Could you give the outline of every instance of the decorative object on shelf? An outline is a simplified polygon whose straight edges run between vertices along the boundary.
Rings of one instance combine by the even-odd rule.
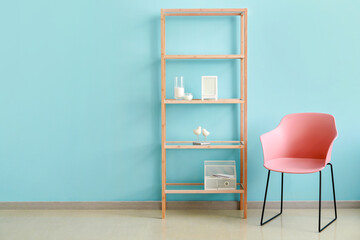
[[[218,77],[216,76],[202,76],[202,95],[201,100],[208,99],[218,99],[218,87],[217,83]]]
[[[202,130],[202,133],[205,138],[205,142],[207,142],[207,136],[210,135],[210,131],[209,133],[204,127]]]
[[[174,82],[174,98],[178,100],[182,100],[184,96],[184,90],[183,77],[181,76],[179,77],[175,77]]]
[[[183,99],[186,100],[190,101],[194,98],[193,97],[192,93],[185,93]]]
[[[204,184],[205,190],[236,190],[236,169],[235,160],[224,161],[204,161]]]
[[[197,134],[197,141],[193,142],[193,145],[210,145],[210,142],[204,142],[199,140],[199,136],[202,132],[202,130],[201,126],[199,126],[194,130],[193,131],[196,136]],[[207,132],[206,129],[205,131]]]
[[[199,140],[199,136],[201,133],[201,129],[202,131],[201,126],[199,126],[194,130],[193,131],[196,136],[197,134],[197,142],[193,142],[194,145],[199,145],[200,141]],[[196,144],[197,143],[199,144]]]

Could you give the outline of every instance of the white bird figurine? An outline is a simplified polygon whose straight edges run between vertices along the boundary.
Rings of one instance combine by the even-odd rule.
[[[207,136],[210,135],[210,132],[203,128],[202,131],[202,133],[205,138],[205,143],[207,140]]]
[[[201,126],[199,126],[194,130],[193,131],[196,136],[197,134],[198,141],[196,142],[199,142],[199,136],[201,133],[201,129],[202,131]]]

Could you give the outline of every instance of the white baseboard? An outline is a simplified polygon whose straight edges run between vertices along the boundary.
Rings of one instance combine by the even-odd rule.
[[[316,209],[320,206],[318,201],[284,201],[284,206],[282,206],[286,209]],[[360,201],[336,201],[336,204],[337,208],[342,209],[349,209],[360,208]],[[251,209],[257,209],[262,208],[263,202],[261,201],[251,201],[253,202],[248,202],[248,208]],[[274,201],[270,202],[266,202],[266,208],[280,208],[280,201]],[[322,201],[321,204],[322,208],[332,208],[335,206],[334,205],[333,201]]]
[[[155,201],[130,202],[118,201],[103,201],[101,202],[0,202],[0,210],[19,210],[52,209],[87,210],[126,209],[148,209],[161,210],[161,201]],[[169,201],[167,204],[167,209],[187,209],[220,210],[234,210],[239,209],[239,202],[235,201]],[[284,209],[314,209],[318,208],[318,201],[284,201]],[[360,201],[337,201],[337,208],[360,208]],[[250,201],[248,204],[248,209],[262,209],[262,201]],[[267,202],[266,208],[279,208],[280,202]],[[333,201],[322,201],[322,208],[333,208]]]

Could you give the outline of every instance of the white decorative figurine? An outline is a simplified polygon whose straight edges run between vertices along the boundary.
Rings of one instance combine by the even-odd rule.
[[[207,142],[207,136],[210,135],[210,131],[209,133],[206,129],[203,128],[202,133],[205,138],[205,142]]]
[[[199,126],[194,130],[193,131],[196,136],[197,134],[197,142],[193,142],[195,143],[193,144],[200,143],[199,138],[200,133],[201,135],[201,129],[202,131],[201,126]]]
[[[197,134],[197,141],[192,143],[194,144],[192,145],[208,145],[211,143],[204,141],[206,142],[201,142],[199,139],[199,135],[203,132],[203,135],[205,136],[205,140],[206,138],[210,133],[206,130],[204,129],[202,132],[202,130],[201,126],[199,126],[194,130],[193,131],[196,136]]]

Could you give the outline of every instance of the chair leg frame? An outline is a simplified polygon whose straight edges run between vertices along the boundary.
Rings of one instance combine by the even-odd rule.
[[[284,173],[281,173],[281,201],[280,212],[276,215],[269,219],[264,222],[263,221],[264,213],[265,209],[266,201],[267,194],[269,181],[270,177],[270,170],[268,170],[268,173],[266,186],[264,199],[262,211],[261,220],[260,225],[263,225],[274,219],[282,214],[283,208],[283,179]]]
[[[335,190],[334,181],[333,171],[333,167],[331,163],[326,164],[329,165],[330,165],[332,182],[333,196],[334,210],[335,214],[335,218],[333,219],[323,227],[321,229],[321,184],[322,178],[321,171],[319,171],[319,210],[318,227],[318,231],[320,232],[330,225],[332,223],[337,219],[337,215],[336,200]]]
[[[333,199],[335,215],[335,218],[333,219],[323,227],[321,229],[321,182],[322,178],[321,171],[319,171],[319,206],[318,227],[318,231],[320,232],[322,231],[337,219],[336,197],[335,192],[334,180],[333,171],[333,167],[331,163],[326,164],[330,165],[331,173],[332,184],[333,194]],[[281,203],[280,212],[276,215],[272,217],[264,222],[263,221],[264,214],[265,210],[268,187],[270,176],[270,170],[268,170],[268,173],[266,186],[264,199],[261,218],[260,224],[261,226],[269,222],[282,214],[283,208],[283,177],[284,173],[280,173],[282,174],[281,179]]]

